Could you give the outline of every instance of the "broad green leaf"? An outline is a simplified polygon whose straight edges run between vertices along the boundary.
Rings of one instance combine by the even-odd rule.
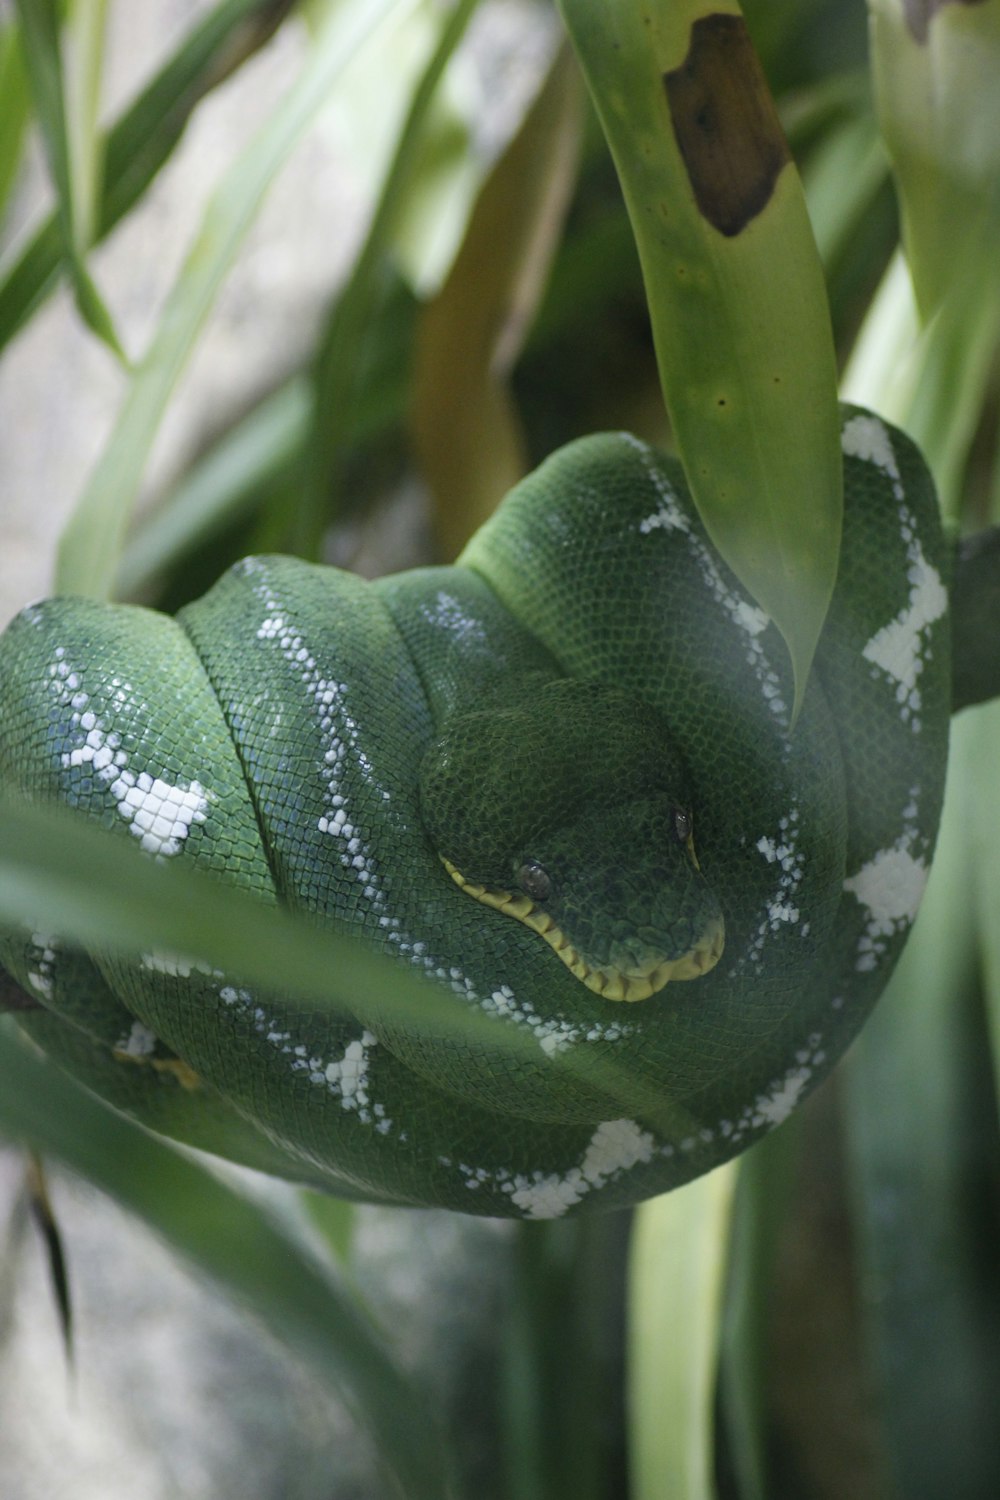
[[[836,576],[842,508],[842,476],[833,343],[823,277],[800,182],[735,0],[656,0],[639,7],[630,0],[559,0],[618,170],[643,269],[664,397],[695,501],[718,550],[780,629],[792,657],[797,712]]]
[[[223,0],[192,28],[174,54],[108,132],[104,163],[104,184],[95,238],[103,238],[144,192],[181,137],[195,105],[270,37],[281,21],[292,0]],[[56,284],[64,259],[58,214],[52,214],[40,225],[0,283],[0,347],[7,343]],[[6,118],[8,95],[1,116]]]
[[[317,353],[313,423],[306,455],[305,486],[295,525],[296,551],[307,557],[317,557],[331,506],[331,497],[360,382],[360,365],[367,324],[374,317],[387,276],[387,260],[401,213],[413,181],[437,89],[479,0],[455,0],[441,22],[436,44],[413,91],[362,247],[346,284],[338,296]]]
[[[847,1138],[855,1199],[853,1234],[859,1247],[863,1311],[875,1360],[876,1398],[897,1495],[908,1500],[939,1500],[942,1495],[992,1496],[1000,1492],[1000,1454],[995,1435],[995,1417],[1000,1390],[1000,1338],[995,1276],[995,1232],[984,1206],[992,1186],[996,1137],[995,1100],[990,1088],[977,971],[972,845],[978,830],[995,826],[995,741],[991,749],[989,786],[973,779],[978,710],[969,710],[954,724],[951,769],[938,849],[918,921],[886,993],[853,1050],[846,1067]],[[996,886],[990,888],[992,931],[998,926]]]
[[[911,270],[921,319],[925,322],[960,283],[969,282],[977,286],[995,281],[1000,222],[1000,0],[964,0],[869,0],[873,70],[880,123],[894,166],[902,210],[904,246]]]
[[[443,1433],[421,1390],[399,1370],[359,1300],[270,1213],[201,1166],[106,1107],[0,1027],[0,1133],[60,1159],[140,1217],[229,1296],[246,1306],[271,1335],[299,1356],[344,1399],[375,1438],[379,1460],[394,1491],[410,1500],[444,1500],[451,1492]]]
[[[578,162],[581,102],[576,64],[567,49],[556,60],[524,123],[485,183],[468,225],[465,240],[442,290],[424,311],[419,326],[413,378],[411,428],[421,469],[431,487],[441,557],[453,559],[528,467],[520,424],[508,386],[509,376],[529,331],[559,237]]]
[[[677,1190],[641,1205],[635,1212],[628,1298],[628,1368],[629,1444],[633,1479],[632,1500],[713,1500],[716,1387],[731,1216],[738,1169],[732,1162]]]
[[[332,85],[355,52],[399,6],[414,3],[410,0],[358,0],[338,8],[296,84],[228,171],[213,195],[186,261],[170,293],[157,330],[131,381],[119,418],[60,542],[57,580],[59,591],[101,598],[109,595],[117,569],[126,523],[138,493],[142,473],[171,392],[195,344],[199,330],[277,172],[325,102]]]
[[[72,98],[68,100],[61,50],[57,0],[17,0],[25,57],[36,117],[40,127],[57,200],[63,252],[68,265],[79,312],[92,331],[123,361],[124,355],[110,315],[92,279],[86,261],[96,217],[100,153],[96,133],[104,12],[104,0],[79,0]]]

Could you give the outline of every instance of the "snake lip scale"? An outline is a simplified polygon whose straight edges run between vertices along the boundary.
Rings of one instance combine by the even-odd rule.
[[[565,934],[539,904],[522,894],[491,889],[466,879],[453,863],[442,856],[442,863],[453,880],[469,895],[490,907],[521,921],[544,939],[579,980],[590,990],[608,1000],[630,1002],[645,1000],[660,991],[668,982],[695,979],[708,972],[718,961],[724,949],[724,922],[721,917],[713,918],[705,932],[688,952],[675,959],[656,959],[632,971],[590,965],[569,941]]]

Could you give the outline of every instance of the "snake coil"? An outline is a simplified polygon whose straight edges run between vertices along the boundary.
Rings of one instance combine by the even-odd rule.
[[[946,549],[930,477],[910,441],[865,411],[843,412],[846,512],[840,577],[800,719],[789,733],[790,673],[781,638],[716,555],[691,505],[679,465],[624,434],[590,437],[562,449],[517,487],[456,563],[370,582],[287,558],[246,559],[175,619],[137,608],[61,598],[24,610],[0,641],[0,783],[33,799],[71,804],[162,860],[193,861],[262,899],[300,909],[437,979],[504,1034],[515,1027],[531,1044],[516,1051],[371,1014],[322,1016],[171,954],[131,959],[67,949],[41,927],[0,936],[0,962],[43,1007],[16,1019],[55,1058],[104,1097],[157,1129],[224,1155],[357,1198],[532,1218],[627,1204],[670,1188],[730,1157],[784,1118],[840,1056],[884,987],[915,914],[934,848],[945,771],[950,683]]]

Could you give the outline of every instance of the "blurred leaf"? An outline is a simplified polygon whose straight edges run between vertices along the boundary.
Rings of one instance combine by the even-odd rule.
[[[420,159],[424,135],[439,84],[479,0],[455,0],[441,22],[435,46],[414,89],[385,174],[371,222],[349,278],[336,301],[317,353],[313,423],[306,454],[305,486],[295,524],[295,551],[308,558],[318,558],[331,504],[331,497],[357,397],[366,330],[389,283],[387,260],[400,215]]]
[[[260,402],[248,416],[234,426],[186,473],[163,503],[143,517],[124,548],[115,584],[116,596],[126,598],[142,593],[156,578],[244,513],[252,495],[294,464],[301,451],[311,411],[311,398],[306,380],[298,376]]]
[[[86,324],[123,362],[125,357],[107,309],[85,263],[96,215],[95,198],[99,180],[99,148],[96,141],[96,118],[102,48],[104,0],[79,0],[76,34],[79,47],[74,79],[72,117],[69,112],[60,44],[59,14],[56,0],[17,0],[29,83],[57,198],[63,251],[69,270],[79,311]]]
[[[447,1452],[436,1417],[418,1387],[400,1372],[358,1300],[271,1215],[200,1165],[108,1109],[0,1027],[0,1132],[59,1158],[140,1217],[203,1272],[212,1277],[224,1293],[247,1307],[274,1337],[308,1363],[342,1397],[373,1434],[380,1462],[401,1496],[441,1500],[450,1493]]]
[[[716,1382],[723,1313],[728,1239],[738,1168],[732,1162],[675,1191],[642,1204],[635,1213],[628,1299],[629,1356],[628,1383],[632,1500],[712,1500],[716,1493],[714,1474]]]
[[[0,796],[0,922],[40,927],[82,947],[136,955],[153,951],[176,953],[221,970],[231,979],[270,993],[275,1008],[287,1005],[403,1023],[428,1037],[476,1037],[498,1056],[537,1057],[537,1043],[526,1028],[504,1026],[413,968],[373,951],[359,939],[330,933],[305,917],[260,902],[187,864],[159,864],[145,856],[131,837],[113,835],[63,808],[42,808]],[[553,1057],[553,1065],[605,1092],[609,1111],[626,1107],[637,1120],[680,1134],[696,1127],[689,1111],[643,1086],[633,1072],[604,1058],[593,1060],[569,1048]]]
[[[873,70],[880,123],[893,163],[902,206],[903,240],[922,321],[926,321],[959,282],[978,286],[996,280],[997,250],[1000,234],[1000,0],[958,4],[932,0],[869,0]]]
[[[102,239],[145,191],[182,136],[190,115],[201,98],[220,83],[275,31],[293,0],[224,0],[194,26],[174,54],[111,129],[106,142],[103,189],[95,239]],[[57,213],[43,222],[0,282],[0,348],[9,341],[56,284],[63,262],[63,245]],[[5,125],[14,97],[5,92],[0,124]]]
[[[302,1189],[301,1198],[310,1219],[323,1237],[337,1261],[345,1267],[349,1265],[354,1236],[356,1213],[355,1204],[328,1194]]]
[[[772,1492],[767,1459],[768,1413],[773,1355],[770,1331],[774,1308],[775,1267],[779,1236],[787,1220],[790,1196],[801,1147],[800,1116],[796,1115],[757,1144],[740,1161],[731,1230],[725,1310],[720,1336],[720,1383],[727,1452],[741,1500],[768,1500]]]
[[[567,207],[579,153],[581,95],[576,63],[567,49],[558,56],[527,117],[483,187],[446,284],[424,312],[420,325],[413,378],[411,424],[418,458],[433,495],[438,538],[443,558],[452,559],[528,467],[520,427],[507,382],[528,332],[545,284]]]
[[[329,90],[348,60],[394,9],[413,0],[357,0],[338,9],[296,84],[228,171],[213,194],[189,255],[170,293],[156,333],[131,382],[117,423],[61,539],[56,583],[60,592],[107,598],[116,575],[125,527],[138,493],[142,473],[169,398],[207,314],[275,175],[326,100]]]
[[[799,707],[836,574],[842,508],[842,476],[834,351],[824,282],[799,180],[738,8],[728,0],[724,12],[701,0],[660,0],[642,7],[559,0],[616,161],[643,268],[664,397],[696,504],[717,549],[779,628],[790,650],[795,682],[793,718]]]
[[[11,19],[0,27],[0,142],[0,225],[21,165],[23,144],[30,111],[30,94],[24,62],[20,28],[15,19]]]
[[[900,1498],[935,1500],[946,1494],[988,1500],[1000,1492],[1000,1455],[994,1427],[1000,1392],[1000,1305],[995,1273],[995,1225],[988,1200],[995,1192],[996,1120],[984,1049],[977,972],[970,836],[987,811],[970,778],[978,712],[972,709],[953,725],[953,755],[939,845],[923,905],[897,971],[847,1063],[847,1134],[855,1192],[855,1230],[860,1250],[863,1305],[878,1374],[880,1415]]]
[[[925,325],[921,327],[908,266],[898,251],[885,275],[867,315],[841,382],[844,400],[874,408],[908,432],[921,449],[932,470],[945,513],[954,519],[958,515],[967,461],[987,394],[1000,330],[1000,278],[976,285],[959,283]]]

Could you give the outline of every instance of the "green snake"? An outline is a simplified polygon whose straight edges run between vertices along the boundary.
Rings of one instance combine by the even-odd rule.
[[[844,409],[845,528],[837,586],[800,717],[790,731],[791,675],[780,635],[716,554],[691,503],[679,464],[626,434],[590,436],[561,449],[513,490],[455,563],[369,581],[285,557],[246,559],[175,619],[140,608],[65,598],[26,608],[0,640],[0,783],[34,800],[72,805],[161,860],[192,861],[262,899],[306,913],[436,980],[504,1037],[514,1027],[527,1046],[494,1048],[482,1027],[445,1034],[399,1016],[322,1014],[172,954],[128,958],[64,947],[43,926],[0,939],[0,962],[40,1007],[16,1018],[47,1052],[105,1098],[156,1129],[236,1160],[356,1198],[533,1219],[624,1205],[671,1188],[731,1157],[785,1118],[840,1057],[884,987],[915,915],[932,857],[942,798],[950,705],[948,552],[928,471],[910,441],[867,412]]]

